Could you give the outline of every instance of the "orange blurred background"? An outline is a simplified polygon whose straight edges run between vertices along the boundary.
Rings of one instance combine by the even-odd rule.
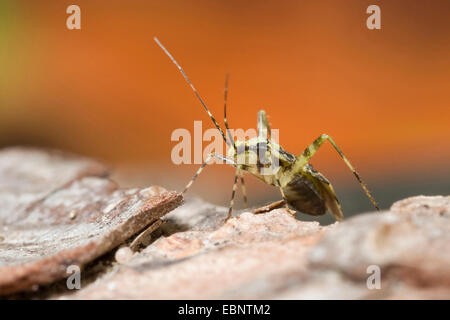
[[[414,194],[447,194],[450,189],[449,157],[450,153],[450,1],[364,1],[360,0],[278,1],[183,0],[173,1],[23,1],[3,0],[0,5],[0,146],[23,144],[58,148],[98,158],[115,169],[117,179],[125,184],[160,184],[180,190],[193,174],[198,165],[175,166],[171,162],[171,150],[176,143],[170,140],[172,131],[178,128],[193,129],[193,120],[203,120],[203,128],[212,127],[210,120],[174,66],[151,39],[156,35],[182,65],[218,120],[222,123],[224,76],[230,71],[229,121],[232,128],[256,128],[256,111],[265,108],[273,128],[280,129],[280,142],[286,150],[297,155],[321,133],[329,133],[358,169],[384,209],[397,199]],[[370,209],[370,204],[349,171],[332,148],[327,144],[311,162],[333,182],[345,210],[352,212]],[[234,169],[222,166],[206,169],[192,189],[193,194],[209,193],[204,198],[225,205],[230,195]],[[280,197],[276,191],[249,178],[249,196],[253,206]],[[81,7],[81,30],[68,30],[66,8],[73,3]],[[381,30],[368,30],[366,8],[373,3],[381,7]]]

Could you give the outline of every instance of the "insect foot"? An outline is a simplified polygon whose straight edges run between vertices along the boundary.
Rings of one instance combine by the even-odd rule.
[[[239,219],[239,216],[227,216],[226,218],[222,220],[224,224],[228,222],[231,218]]]
[[[296,210],[288,209],[290,208],[285,208],[286,211],[292,215],[295,215],[296,214]]]

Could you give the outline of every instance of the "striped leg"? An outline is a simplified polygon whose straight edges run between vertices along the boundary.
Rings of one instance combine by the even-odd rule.
[[[300,156],[298,156],[293,166],[293,172],[297,172],[305,165],[309,162],[312,157],[324,142],[328,140],[336,150],[347,166],[353,173],[356,178],[360,184],[367,196],[370,200],[376,209],[379,210],[378,206],[376,202],[356,171],[340,149],[336,144],[331,137],[326,134],[323,134],[318,138],[307,148],[304,151]]]
[[[227,117],[227,102],[228,92],[229,74],[227,73],[225,82],[224,95],[224,122],[229,139],[232,143],[232,147],[233,147],[235,151],[237,150],[236,147],[235,142],[231,133],[228,122]],[[241,188],[243,193],[244,203],[245,208],[249,207],[248,206],[246,191],[243,174],[240,171],[239,173],[241,184]],[[237,152],[236,151],[235,156],[234,162],[235,160],[237,163]]]
[[[248,208],[248,201],[246,192],[246,188],[245,186],[243,174],[241,173],[240,175],[241,187],[243,195],[244,203],[244,207],[247,208]]]
[[[232,192],[228,214],[225,220],[226,221],[230,219],[232,215],[232,209],[233,211],[235,193],[236,193],[238,179],[240,174],[239,169],[237,169],[236,172],[234,179],[234,183],[233,185]]]
[[[208,155],[208,156],[204,163],[203,163],[196,173],[186,186],[182,193],[184,194],[191,186],[193,183],[197,178],[207,164],[208,164],[211,159],[216,158],[217,158],[226,162],[227,163],[232,165],[235,166],[235,165],[234,161],[220,155],[213,153],[212,153]]]

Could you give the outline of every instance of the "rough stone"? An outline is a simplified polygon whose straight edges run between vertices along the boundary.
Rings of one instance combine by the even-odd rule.
[[[167,212],[182,202],[181,195],[156,186],[145,189],[120,190],[114,182],[105,178],[107,170],[94,161],[57,152],[43,153],[37,150],[9,149],[0,152],[0,294],[28,289],[63,278],[67,267],[72,264],[83,265],[100,256],[82,272],[82,289],[75,292],[64,289],[45,295],[38,289],[33,297],[49,297],[55,299],[362,299],[450,299],[450,196],[418,196],[396,202],[387,211],[364,213],[329,226],[298,220],[282,208],[256,215],[249,212],[236,212],[234,217],[225,223],[227,208],[214,206],[199,199],[191,199],[175,210]],[[380,281],[378,289],[372,280],[378,273]],[[133,242],[125,241],[140,232]],[[122,247],[116,251],[111,250],[123,243]]]
[[[152,188],[120,190],[116,183],[106,178],[107,170],[101,165],[91,160],[54,151],[46,152],[33,149],[12,148],[0,152],[0,235],[2,239],[0,243],[0,295],[10,294],[18,291],[32,289],[55,281],[67,276],[67,266],[74,265],[81,267],[117,246],[157,220],[183,202],[179,193],[164,191],[156,194]]]
[[[244,212],[224,224],[223,219],[226,215],[226,208],[212,206],[197,199],[191,200],[184,206],[176,209],[165,217],[168,221],[163,228],[165,235],[137,254],[124,264],[115,266],[114,271],[73,295],[66,295],[62,298],[91,299],[316,299],[427,299],[431,298],[450,299],[450,222],[447,214],[449,197],[414,197],[395,203],[391,210],[381,213],[367,213],[324,227],[314,222],[305,222],[297,220],[283,209],[274,210],[268,213],[255,215],[249,212]],[[370,289],[367,285],[369,266],[376,266],[380,268],[381,289]]]

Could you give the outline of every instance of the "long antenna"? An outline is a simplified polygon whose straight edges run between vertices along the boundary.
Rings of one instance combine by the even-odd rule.
[[[168,51],[157,38],[158,37],[154,37],[154,40],[158,45],[165,53],[177,67],[183,76],[194,92],[196,96],[212,120],[217,129],[218,129],[227,145],[231,146],[231,144],[226,137],[224,133],[204,102],[195,88],[182,68]]]
[[[227,117],[227,105],[228,95],[229,77],[229,73],[227,73],[226,76],[225,80],[224,95],[224,122],[228,136],[229,139],[231,140],[233,148],[237,151],[236,147],[235,142],[229,128]]]

